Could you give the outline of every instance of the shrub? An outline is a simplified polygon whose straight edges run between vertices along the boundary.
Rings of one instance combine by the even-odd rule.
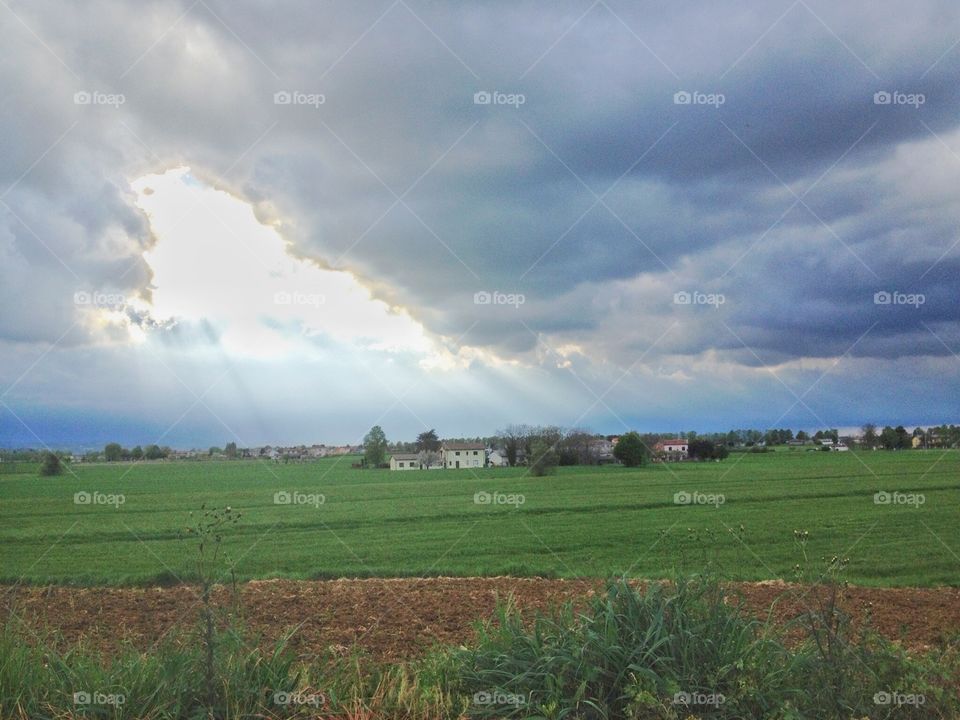
[[[534,476],[543,476],[555,473],[558,461],[558,457],[554,445],[545,439],[537,439],[531,444],[530,467],[530,474]]]
[[[55,476],[63,474],[64,469],[63,464],[59,456],[52,452],[46,452],[39,472],[41,476]]]

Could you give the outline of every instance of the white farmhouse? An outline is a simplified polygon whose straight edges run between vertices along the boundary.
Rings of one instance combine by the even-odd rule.
[[[486,463],[486,452],[484,443],[444,442],[441,447],[441,455],[442,467],[449,469],[468,468],[483,468]]]

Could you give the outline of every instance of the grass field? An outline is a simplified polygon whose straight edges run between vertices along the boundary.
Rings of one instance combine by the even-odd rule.
[[[6,582],[108,584],[171,582],[190,577],[195,548],[177,536],[200,505],[230,505],[244,514],[223,543],[238,578],[443,575],[643,576],[664,577],[674,569],[700,569],[707,560],[717,561],[728,575],[738,579],[794,578],[793,567],[803,560],[793,530],[808,530],[807,554],[817,569],[823,557],[849,556],[848,579],[863,585],[960,585],[960,452],[929,451],[854,453],[784,452],[732,456],[724,463],[687,463],[644,467],[560,468],[556,477],[526,478],[524,469],[393,472],[351,470],[349,459],[290,465],[255,462],[124,464],[77,466],[60,478],[40,478],[32,474],[0,475],[0,529],[3,559],[0,580]],[[676,492],[724,495],[720,505],[675,505]],[[922,494],[922,504],[874,504],[877,491]],[[85,493],[123,496],[122,504],[75,504],[75,493]],[[475,503],[480,492],[523,495],[523,504]],[[275,504],[275,492],[322,495],[323,502]]]

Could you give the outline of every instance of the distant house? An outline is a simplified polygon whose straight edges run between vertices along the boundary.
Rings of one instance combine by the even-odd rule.
[[[504,467],[508,465],[508,461],[505,455],[498,450],[491,450],[487,456],[487,465],[494,467]]]
[[[390,470],[411,470],[420,469],[420,465],[419,456],[415,453],[397,453],[390,456]]]
[[[688,455],[688,442],[684,439],[676,438],[674,439],[668,439],[659,441],[654,447],[655,453],[663,458],[670,459],[685,459]]]
[[[449,469],[470,468],[483,468],[486,463],[486,449],[484,443],[458,442],[444,442],[441,446],[440,454],[441,454],[442,467]]]

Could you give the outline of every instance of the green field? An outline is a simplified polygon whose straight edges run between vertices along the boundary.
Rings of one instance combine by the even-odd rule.
[[[172,582],[189,577],[194,549],[177,536],[200,505],[231,506],[244,514],[241,523],[224,538],[224,546],[238,578],[447,575],[659,576],[717,561],[728,576],[745,579],[794,578],[793,568],[802,558],[793,530],[809,531],[807,554],[816,568],[824,556],[849,556],[848,579],[864,585],[960,585],[960,451],[926,451],[851,453],[786,452],[734,455],[722,463],[687,463],[641,467],[560,468],[556,477],[532,478],[521,468],[398,472],[350,469],[350,458],[289,465],[251,461],[228,462],[79,465],[60,478],[41,478],[31,474],[0,475],[2,582],[113,584]],[[874,492],[922,493],[923,504],[874,504]],[[676,492],[724,495],[722,505],[676,505]],[[476,492],[521,494],[523,505],[475,504]],[[123,495],[122,505],[74,504],[77,492]],[[323,495],[323,504],[274,504],[274,494],[280,492]]]

